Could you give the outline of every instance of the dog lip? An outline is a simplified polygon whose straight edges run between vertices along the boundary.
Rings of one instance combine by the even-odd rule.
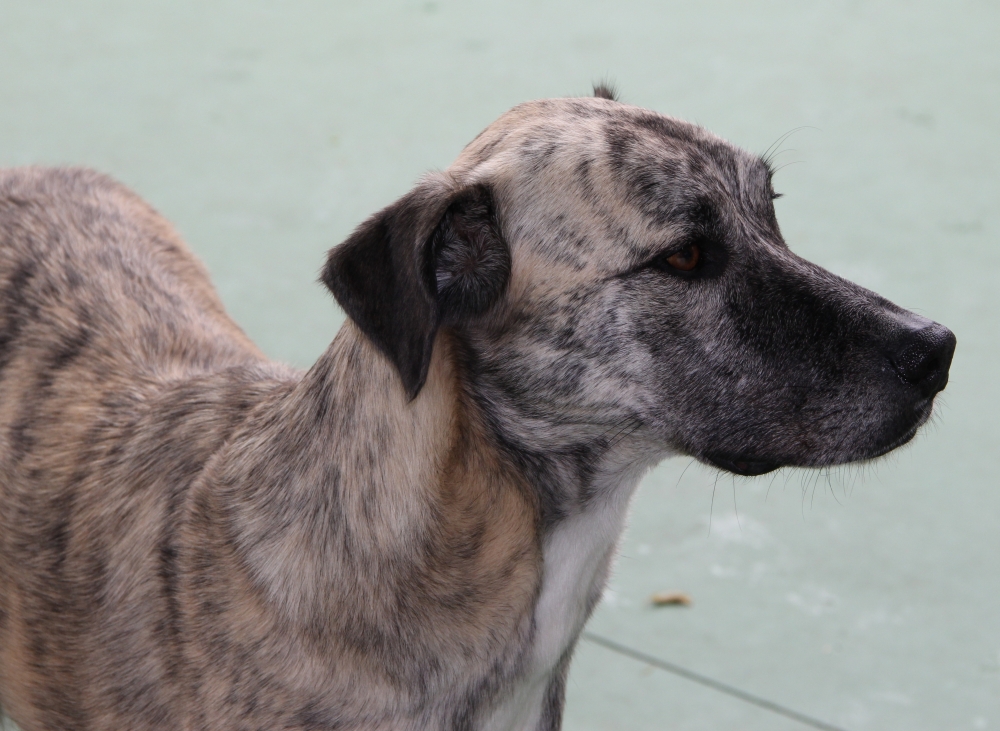
[[[741,456],[733,457],[718,455],[707,455],[703,458],[714,466],[741,476],[758,476],[775,470],[783,466],[777,462],[757,460]]]
[[[895,437],[875,445],[869,454],[855,458],[849,461],[873,460],[883,456],[895,450],[911,441],[930,418],[933,411],[934,396],[932,396],[917,403],[913,410],[915,416],[906,427],[901,429]]]

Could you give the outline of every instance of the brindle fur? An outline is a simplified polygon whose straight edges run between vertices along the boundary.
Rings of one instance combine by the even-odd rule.
[[[615,102],[602,88],[596,98],[538,101],[511,110],[474,140],[447,171],[429,176],[331,252],[322,278],[351,317],[318,362],[305,374],[267,361],[225,313],[203,269],[161,216],[123,187],[92,171],[30,168],[0,172],[0,701],[23,729],[558,729],[565,676],[579,632],[602,591],[631,493],[646,468],[681,452],[745,475],[785,465],[827,465],[875,457],[908,440],[929,415],[934,394],[943,387],[955,340],[949,332],[794,256],[780,239],[767,164],[690,124]],[[691,276],[671,270],[662,257],[693,241],[704,261]]]

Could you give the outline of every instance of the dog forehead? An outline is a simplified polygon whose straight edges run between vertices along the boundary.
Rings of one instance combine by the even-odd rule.
[[[762,160],[695,124],[646,109],[601,98],[567,98],[538,100],[518,105],[504,114],[469,143],[450,168],[457,174],[502,178],[520,173],[536,174],[549,167],[579,169],[602,164],[617,168],[627,186],[649,182],[634,175],[636,164],[661,168],[665,174],[687,172],[691,180],[700,178],[703,183],[750,186],[767,179],[768,169]]]
[[[622,271],[670,243],[674,235],[690,225],[692,217],[709,204],[738,215],[755,214],[770,205],[770,173],[763,161],[694,124],[643,109],[600,98],[545,99],[519,105],[500,117],[465,148],[449,171],[462,178],[488,183],[495,190],[516,260],[527,255],[579,271],[595,269],[605,272]]]

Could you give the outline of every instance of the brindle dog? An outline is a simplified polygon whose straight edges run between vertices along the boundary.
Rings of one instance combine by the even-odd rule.
[[[757,475],[785,465],[815,467],[872,459],[908,441],[930,415],[934,397],[945,385],[956,338],[949,331],[793,255],[778,232],[769,164],[688,123],[613,101],[601,90],[595,97],[538,101],[515,107],[477,137],[450,166],[366,221],[329,258],[321,277],[350,317],[323,357],[305,374],[268,361],[227,316],[202,267],[160,215],[120,185],[88,170],[17,169],[0,173],[0,700],[24,731],[104,729],[558,729],[569,659],[584,623],[601,595],[631,495],[643,472],[668,455],[685,454],[740,475]]]

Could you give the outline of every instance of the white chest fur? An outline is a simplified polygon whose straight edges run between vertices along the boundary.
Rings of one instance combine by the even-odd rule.
[[[540,722],[547,689],[557,670],[561,659],[576,640],[588,616],[589,597],[602,590],[617,543],[623,531],[629,503],[642,472],[638,470],[623,480],[619,474],[615,485],[600,491],[584,510],[561,521],[549,534],[543,548],[543,574],[542,587],[534,615],[534,645],[531,665],[516,689],[494,711],[483,728],[489,731],[534,731]]]

